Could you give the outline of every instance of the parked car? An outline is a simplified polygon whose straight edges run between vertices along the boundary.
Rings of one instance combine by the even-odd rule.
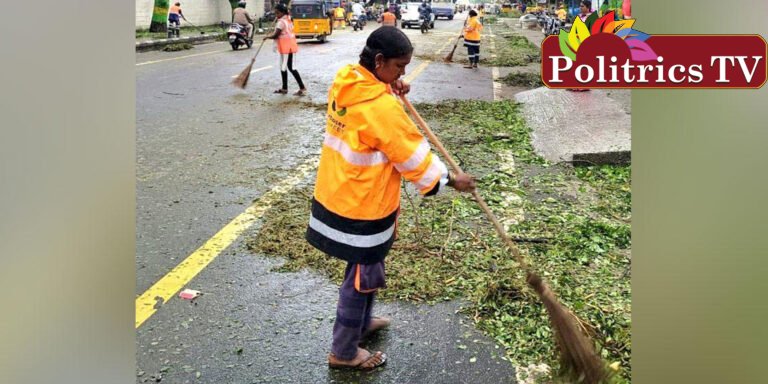
[[[433,2],[431,6],[434,14],[435,18],[444,17],[451,21],[454,17],[455,6],[453,3],[445,2]]]
[[[421,23],[418,10],[421,3],[419,2],[412,2],[406,3],[401,7],[402,14],[401,23],[401,28],[405,28],[420,27]],[[434,28],[435,13],[433,7],[433,12],[430,16],[430,29]]]

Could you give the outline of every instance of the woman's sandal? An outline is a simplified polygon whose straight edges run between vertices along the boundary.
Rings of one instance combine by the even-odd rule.
[[[286,94],[288,93],[287,89],[277,89],[273,91],[273,93],[278,94]]]
[[[355,370],[366,371],[374,369],[384,365],[387,360],[387,355],[384,353],[379,351],[375,353],[370,353],[362,362],[356,365],[352,366],[353,365],[335,364],[330,362],[330,356],[334,356],[332,352],[329,356],[329,368],[336,369],[350,369]],[[377,357],[378,355],[380,362],[371,364],[370,362]]]
[[[305,89],[301,89],[299,90],[292,95],[299,96],[305,96],[307,94],[307,90]]]

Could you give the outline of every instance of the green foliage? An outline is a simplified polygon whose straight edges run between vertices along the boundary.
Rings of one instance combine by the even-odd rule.
[[[515,86],[530,88],[534,88],[541,87],[543,84],[540,74],[537,72],[519,72],[515,73],[511,73],[499,79],[502,82],[508,85]]]
[[[514,33],[509,32],[509,28],[498,25],[494,27],[494,35],[487,38],[494,39],[496,50],[496,57],[492,58],[489,56],[481,55],[481,61],[489,65],[496,66],[505,66],[509,67],[516,66],[524,66],[532,63],[536,63],[540,62],[540,49],[525,37]]]
[[[167,51],[169,52],[185,50],[192,49],[194,45],[187,43],[181,43],[177,44],[170,44],[164,47],[162,51]]]
[[[480,192],[500,219],[509,225],[508,233],[516,239],[527,260],[544,278],[566,306],[572,310],[592,333],[606,363],[620,362],[621,369],[614,382],[625,383],[630,381],[631,328],[630,245],[630,168],[608,166],[580,168],[549,164],[533,152],[529,130],[520,116],[518,105],[510,101],[492,102],[468,100],[416,107],[466,171],[477,177]],[[507,358],[515,365],[546,363],[557,368],[556,350],[546,310],[526,285],[523,272],[499,240],[492,227],[470,196],[451,192],[424,199],[404,189],[397,241],[387,258],[388,288],[379,292],[382,300],[404,300],[430,303],[461,298],[468,303],[464,311],[478,326],[506,349]],[[287,257],[280,270],[293,271],[308,267],[321,271],[338,283],[342,279],[344,263],[316,251],[303,240],[309,214],[310,187],[288,195],[266,215],[266,221],[258,234],[247,240],[247,245],[257,253]]]

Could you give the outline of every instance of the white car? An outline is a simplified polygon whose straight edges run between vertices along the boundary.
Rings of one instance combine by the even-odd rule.
[[[401,28],[420,27],[421,23],[419,19],[419,13],[418,8],[423,3],[417,2],[410,2],[403,5],[401,9],[402,14],[401,19]],[[431,30],[434,28],[435,15],[434,12],[430,14],[430,22],[429,26]]]

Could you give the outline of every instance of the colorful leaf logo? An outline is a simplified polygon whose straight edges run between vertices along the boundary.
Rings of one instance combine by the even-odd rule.
[[[637,61],[648,61],[655,60],[658,56],[646,41],[652,36],[637,30],[633,29],[635,19],[620,20],[616,21],[614,10],[606,14],[602,17],[598,19],[596,13],[591,14],[584,22],[579,17],[575,20],[570,31],[561,30],[558,36],[560,48],[563,55],[575,61],[579,47],[591,36],[601,33],[613,34],[619,37],[626,43],[630,50],[632,60]]]

